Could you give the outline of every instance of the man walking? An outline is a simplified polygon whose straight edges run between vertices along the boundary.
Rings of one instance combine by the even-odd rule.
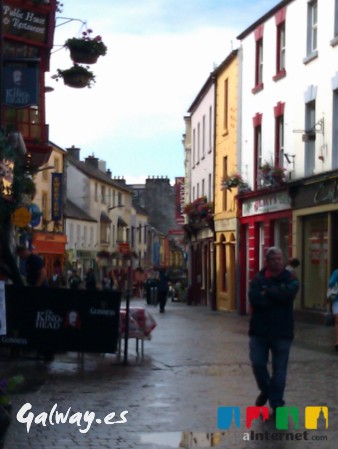
[[[267,250],[266,257],[266,266],[253,277],[249,289],[249,299],[252,310],[249,327],[249,334],[250,338],[249,347],[250,358],[254,375],[260,392],[256,400],[255,406],[264,406],[268,401],[274,414],[276,407],[284,406],[284,395],[287,373],[287,368],[290,349],[294,334],[293,303],[300,285],[295,275],[285,268],[281,249],[273,246]],[[271,375],[268,369],[269,353],[271,353]]]

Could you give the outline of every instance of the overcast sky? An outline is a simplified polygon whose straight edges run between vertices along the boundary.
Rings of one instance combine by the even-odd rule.
[[[46,84],[54,88],[53,92],[46,94],[47,110],[47,122],[50,126],[50,140],[64,149],[73,145],[81,148],[81,159],[93,154],[98,158],[106,161],[114,176],[124,176],[127,182],[144,182],[148,176],[168,176],[172,181],[177,176],[184,176],[184,154],[182,139],[184,131],[184,116],[212,70],[224,60],[231,50],[238,47],[236,36],[277,4],[277,0],[82,0],[64,0],[63,12],[58,14],[50,72],[46,74]],[[99,58],[98,63],[90,67],[96,74],[96,83],[92,88],[76,89],[64,86],[62,80],[51,79],[57,68],[66,69],[72,65],[68,50],[61,48],[67,38],[80,35],[86,28],[93,29],[92,36],[100,34],[108,48],[107,55]],[[63,18],[77,19],[68,22]]]

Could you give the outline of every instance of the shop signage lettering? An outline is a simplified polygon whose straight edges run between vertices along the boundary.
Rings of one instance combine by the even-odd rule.
[[[270,195],[257,199],[249,200],[244,202],[242,208],[242,213],[243,217],[247,216],[256,215],[272,212],[280,211],[290,209],[291,205],[290,198],[286,193],[278,193],[280,194]]]
[[[53,221],[57,221],[62,219],[62,173],[52,173],[52,209],[51,207],[52,215],[51,213]]]
[[[61,316],[59,315],[54,314],[52,310],[47,310],[45,311],[37,311],[36,326],[37,329],[60,329],[62,321],[63,321]]]
[[[21,108],[38,104],[38,65],[33,63],[29,65],[25,63],[9,63],[3,68],[4,82],[4,89],[3,100],[6,106]]]
[[[7,5],[3,5],[3,18],[4,34],[22,38],[26,40],[30,40],[36,42],[46,42],[47,16],[43,14]]]
[[[106,309],[101,309],[91,308],[90,310],[90,314],[94,315],[107,316],[115,316],[115,312],[114,310]]]
[[[331,202],[337,202],[338,200],[338,181],[337,179],[333,181],[326,183],[324,182],[320,183],[320,184],[314,196],[314,202],[315,204]]]

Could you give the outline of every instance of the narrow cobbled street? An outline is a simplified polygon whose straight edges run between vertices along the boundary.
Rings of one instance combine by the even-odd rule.
[[[13,402],[12,423],[7,433],[3,449],[64,449],[87,448],[98,449],[206,447],[214,446],[231,449],[262,448],[305,448],[332,449],[338,440],[337,380],[338,356],[332,349],[333,328],[296,322],[296,336],[291,356],[286,395],[287,405],[298,407],[300,420],[298,432],[303,435],[301,440],[272,441],[268,439],[276,429],[272,423],[255,422],[249,431],[245,426],[245,408],[253,405],[257,392],[248,360],[247,341],[248,317],[240,317],[234,313],[214,312],[204,307],[187,306],[183,303],[169,303],[166,312],[162,315],[155,307],[133,299],[131,304],[145,306],[158,322],[150,341],[145,342],[144,362],[136,359],[134,340],[130,340],[127,366],[114,355],[85,354],[83,361],[74,353],[59,355],[49,364],[34,360],[21,358],[7,362],[8,373],[25,375],[27,388],[12,397]],[[304,440],[304,408],[308,406],[327,406],[329,410],[328,428],[324,430],[308,430]],[[49,421],[39,424],[34,421],[38,414],[45,412],[49,415],[53,409],[65,413],[71,406],[70,417],[76,413],[95,412],[93,424],[76,415],[71,422],[52,425]],[[219,406],[241,407],[241,422],[239,428],[234,425],[228,430],[218,430],[217,425],[217,411]],[[17,422],[16,413],[27,403],[32,404],[31,413],[31,425],[27,434],[27,424]],[[251,437],[256,432],[265,432],[264,441],[245,441],[251,430]],[[104,424],[104,418],[114,411],[117,417],[107,419],[111,423],[125,417],[125,423]]]

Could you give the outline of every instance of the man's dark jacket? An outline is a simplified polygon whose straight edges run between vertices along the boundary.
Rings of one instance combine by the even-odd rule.
[[[285,269],[277,277],[272,277],[265,267],[252,279],[249,289],[249,299],[252,309],[252,311],[249,328],[249,335],[275,339],[276,338],[282,338],[293,339],[294,333],[293,303],[299,287],[299,282],[294,274]]]

